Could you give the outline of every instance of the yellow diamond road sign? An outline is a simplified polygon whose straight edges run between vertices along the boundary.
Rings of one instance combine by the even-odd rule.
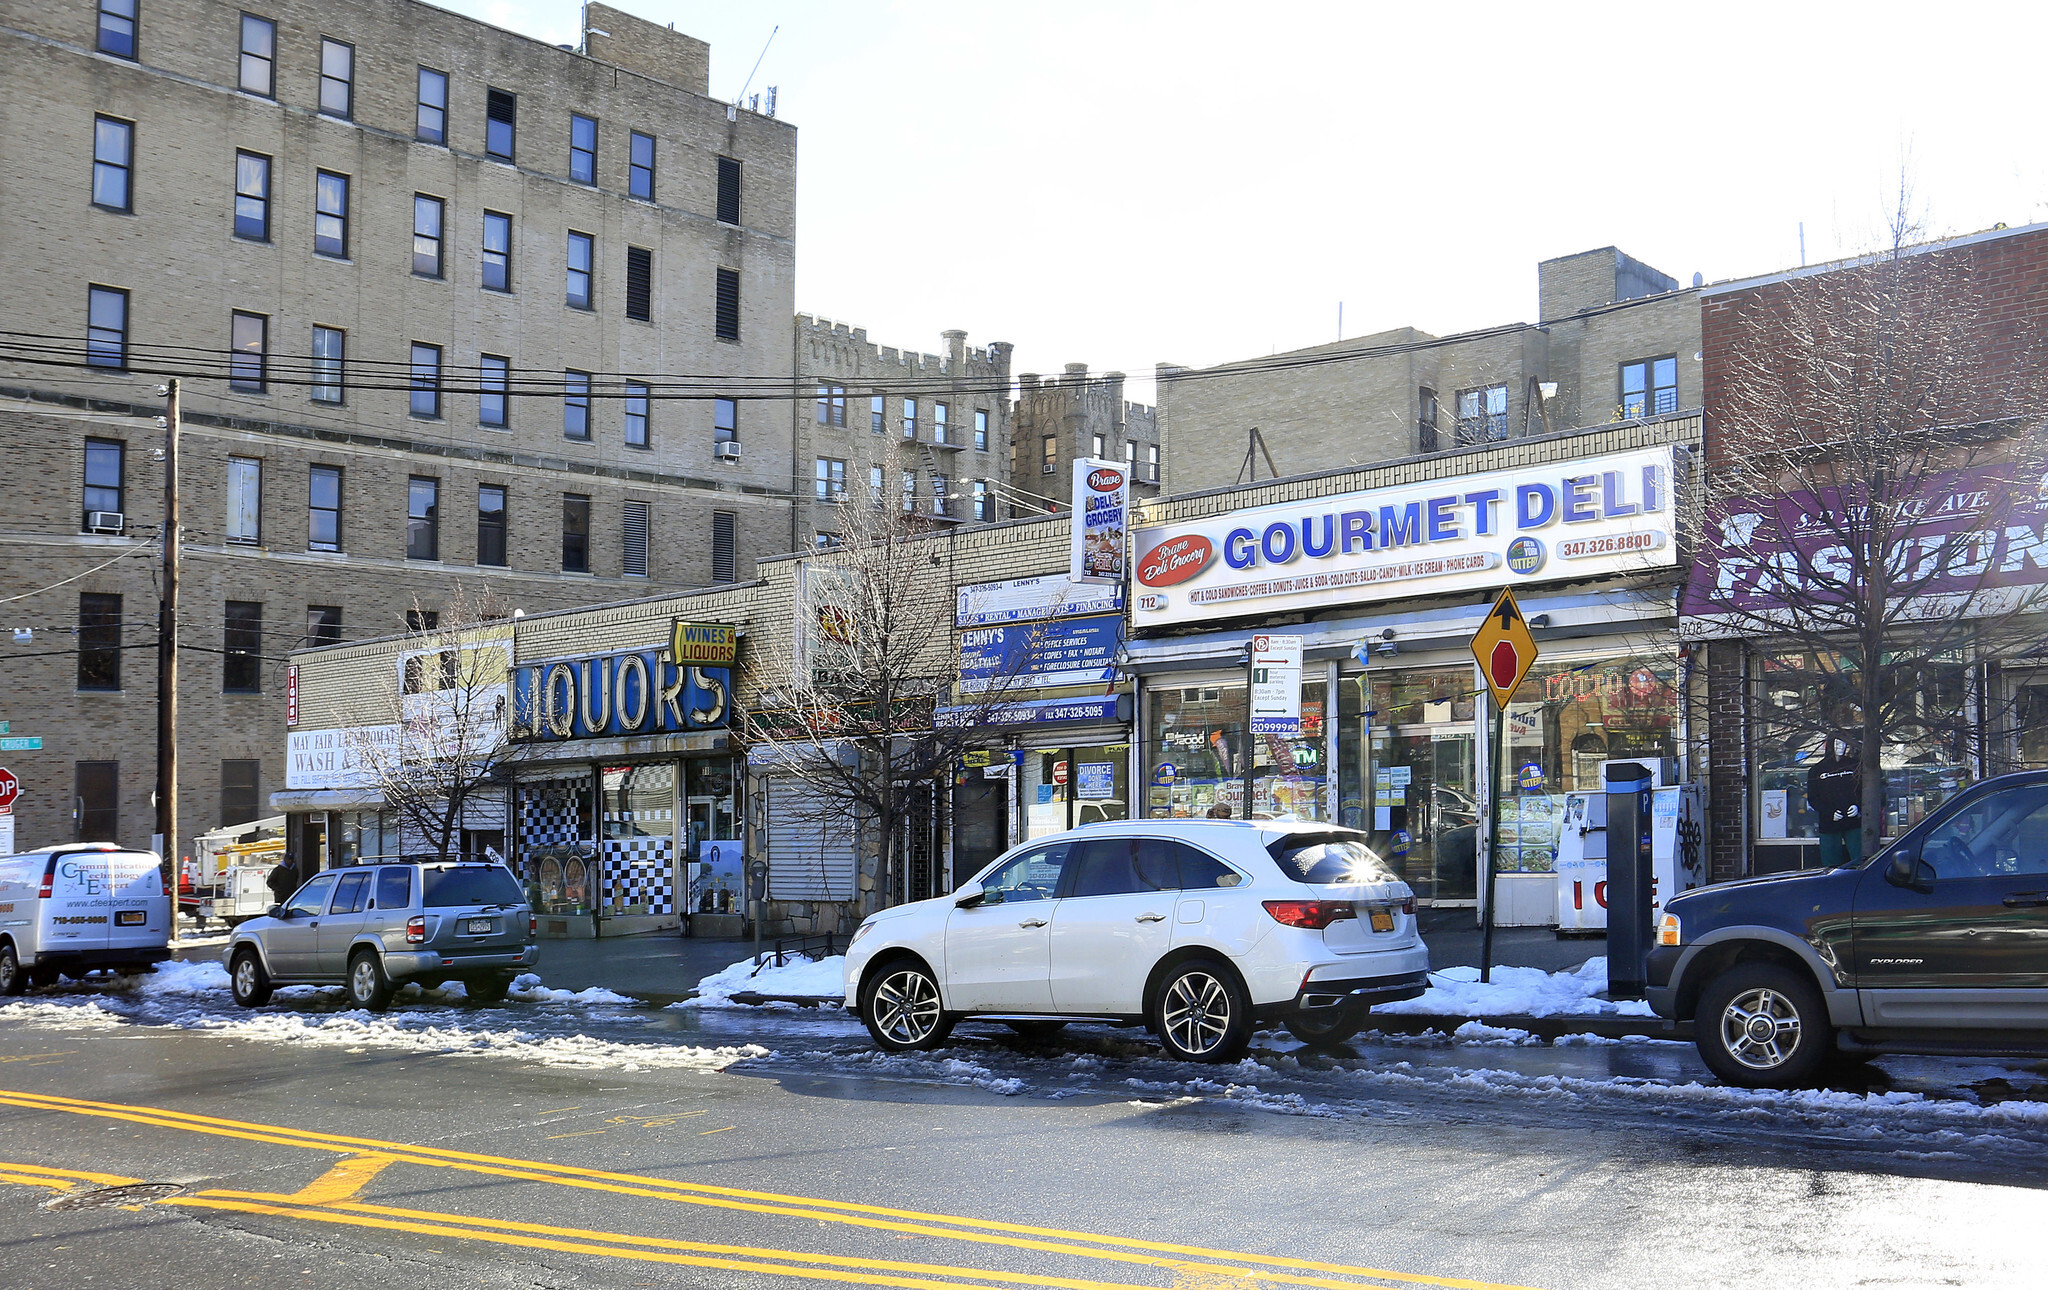
[[[1503,711],[1537,657],[1537,650],[1529,628],[1510,589],[1504,587],[1483,624],[1473,637],[1471,647],[1495,699],[1497,711]]]

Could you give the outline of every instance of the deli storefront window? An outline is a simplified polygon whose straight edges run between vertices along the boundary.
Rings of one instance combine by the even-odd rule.
[[[1245,736],[1247,694],[1244,681],[1149,689],[1145,754],[1146,814],[1151,818],[1204,817],[1219,803],[1229,808],[1231,818],[1246,818],[1244,798],[1247,757],[1251,760],[1251,815],[1321,821],[1331,818],[1325,761],[1327,689],[1322,676],[1302,682],[1300,734]]]
[[[1806,797],[1810,770],[1824,757],[1830,738],[1853,739],[1863,722],[1854,692],[1855,678],[1840,655],[1806,652],[1763,656],[1757,663],[1757,840],[1767,843],[1815,839],[1818,820]],[[1880,754],[1886,804],[1880,835],[1889,838],[1908,830],[1973,779],[1969,665],[1959,663],[1918,668],[1887,667],[1883,682],[1895,720]],[[2028,740],[2023,730],[2019,746],[2025,751]]]
[[[1508,706],[1498,868],[1503,872],[1548,872],[1554,869],[1566,794],[1605,792],[1601,764],[1612,759],[1657,759],[1674,762],[1678,754],[1679,710],[1676,663],[1671,654],[1575,659],[1539,658]]]

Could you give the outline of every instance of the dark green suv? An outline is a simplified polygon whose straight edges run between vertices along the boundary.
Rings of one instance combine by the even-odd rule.
[[[1712,1070],[1726,1082],[1753,1087],[1792,1087],[1811,1083],[1829,1051],[2048,1057],[2048,770],[1995,777],[1968,788],[1870,859],[1832,870],[1798,872],[1705,887],[1671,899],[1648,960],[1649,1003],[1661,1017],[1694,1019],[1699,1050]]]

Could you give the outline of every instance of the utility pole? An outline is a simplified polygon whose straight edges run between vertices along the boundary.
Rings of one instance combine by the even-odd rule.
[[[177,611],[180,564],[179,495],[180,382],[173,377],[158,389],[166,398],[164,463],[165,467],[164,514],[161,530],[163,573],[159,617],[157,685],[158,726],[156,798],[158,831],[161,836],[170,897],[169,940],[176,942],[180,872],[177,753]]]

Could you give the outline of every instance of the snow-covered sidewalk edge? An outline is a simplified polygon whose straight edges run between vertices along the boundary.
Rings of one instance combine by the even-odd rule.
[[[801,955],[791,955],[785,964],[759,967],[751,956],[701,979],[685,999],[669,1006],[679,1008],[702,1008],[831,1006],[841,1004],[844,998],[845,956],[838,955],[815,961]]]
[[[1599,996],[1607,987],[1607,959],[1594,956],[1573,971],[1552,973],[1535,968],[1499,965],[1492,969],[1490,982],[1481,983],[1477,966],[1454,966],[1431,972],[1429,988],[1418,998],[1373,1006],[1374,1016],[1425,1015],[1439,1017],[1488,1018],[1610,1017],[1643,1019],[1653,1025],[1660,1024],[1645,1000],[1610,1000]]]

